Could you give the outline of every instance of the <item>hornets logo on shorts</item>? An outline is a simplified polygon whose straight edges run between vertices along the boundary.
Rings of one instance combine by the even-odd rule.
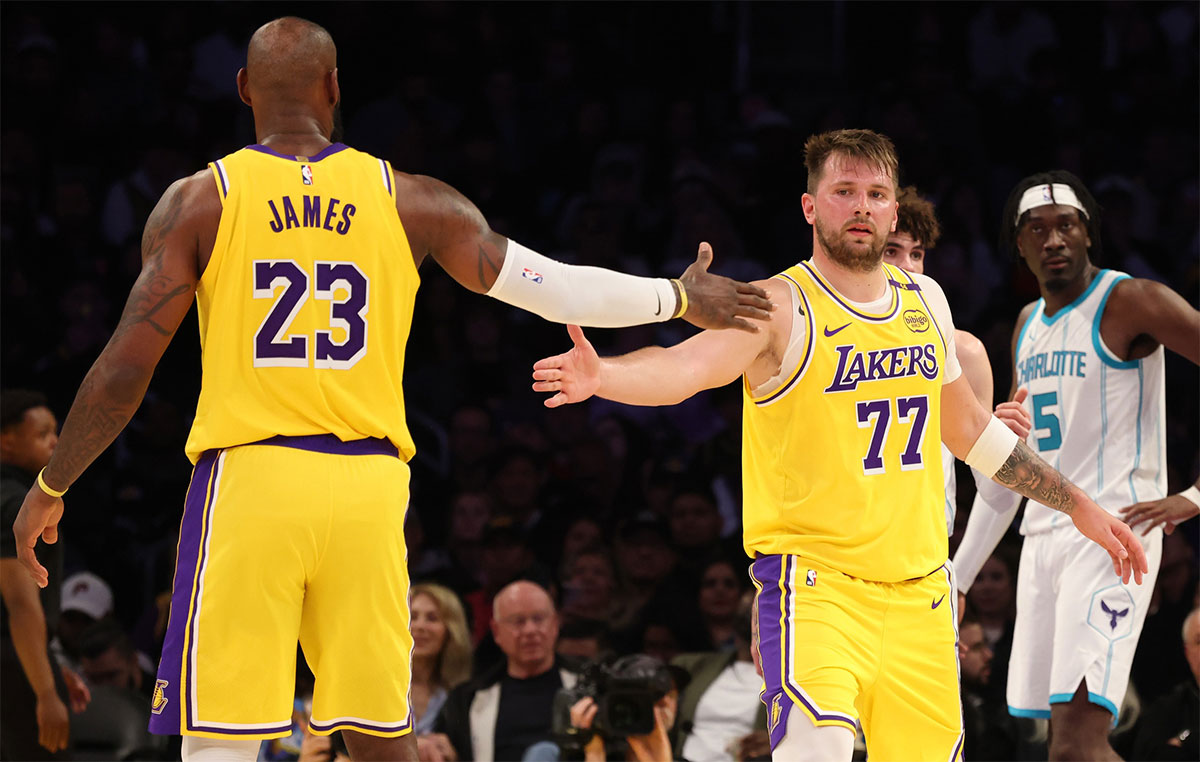
[[[157,714],[161,714],[167,703],[167,699],[165,696],[165,690],[169,683],[167,680],[157,679],[152,696],[151,709],[152,713]]]

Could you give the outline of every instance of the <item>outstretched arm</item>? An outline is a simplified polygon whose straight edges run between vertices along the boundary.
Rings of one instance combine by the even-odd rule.
[[[142,270],[130,293],[117,328],[82,383],[63,426],[55,451],[42,475],[46,485],[57,492],[65,491],[117,436],[138,408],[157,364],[192,303],[199,274],[199,240],[206,222],[211,228],[213,203],[219,204],[211,176],[204,172],[176,182],[165,192],[147,221],[142,242]],[[57,527],[64,503],[35,484],[27,495],[14,525],[18,556],[41,588],[48,584],[47,572],[37,561],[33,550],[39,535],[48,543],[57,542]]]
[[[1079,531],[1109,552],[1116,572],[1126,583],[1132,575],[1139,585],[1148,567],[1144,549],[1128,526],[1103,510],[1076,486],[1038,456],[1008,428],[979,405],[965,379],[960,378],[942,388],[942,422],[943,440],[955,455],[998,483],[1037,502],[1069,515]]]
[[[702,328],[737,328],[753,332],[755,326],[745,318],[764,318],[773,307],[762,289],[707,272],[713,250],[704,243],[696,260],[679,279],[645,278],[593,267],[574,266],[551,260],[492,231],[482,213],[471,201],[450,186],[432,178],[396,172],[396,205],[418,265],[429,254],[462,286],[537,314],[551,321],[603,327],[618,327],[665,321],[678,316]]]

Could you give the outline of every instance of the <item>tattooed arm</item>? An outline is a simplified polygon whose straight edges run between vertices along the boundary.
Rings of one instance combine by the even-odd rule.
[[[1102,509],[1064,476],[1039,457],[1024,442],[1019,441],[991,479],[1022,495],[1068,515],[1081,533],[1104,548],[1112,559],[1115,572],[1127,583],[1131,575],[1139,585],[1148,566],[1143,546],[1128,526]],[[965,459],[986,428],[992,416],[974,397],[969,385],[961,378],[942,387],[942,439],[958,459]]]
[[[131,291],[116,330],[78,389],[53,455],[44,472],[44,482],[55,491],[66,490],[124,428],[140,404],[156,366],[193,301],[196,285],[211,250],[221,207],[211,175],[205,171],[174,183],[164,194],[147,221],[142,241],[142,270]],[[33,551],[39,535],[48,543],[57,541],[57,526],[64,504],[35,485],[27,495],[14,525],[18,556],[41,587],[47,583],[47,572],[37,561]]]
[[[448,185],[432,178],[395,172],[396,207],[418,267],[428,254],[461,285],[557,322],[599,327],[622,327],[664,321],[679,316],[702,328],[736,328],[753,333],[758,327],[747,318],[765,319],[774,307],[761,288],[707,272],[714,256],[708,244],[700,244],[697,260],[677,279],[639,277],[601,268],[563,264],[547,258],[491,230],[480,210],[467,198]]]

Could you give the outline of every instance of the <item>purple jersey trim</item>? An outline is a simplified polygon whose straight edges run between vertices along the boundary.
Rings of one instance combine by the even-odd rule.
[[[247,444],[257,445],[280,446],[320,453],[342,455],[388,455],[394,457],[399,457],[398,448],[387,439],[370,438],[347,441],[342,441],[332,434],[321,434],[305,436],[277,436]]]
[[[902,301],[898,290],[893,288],[892,293],[893,303],[889,311],[883,315],[873,315],[861,312],[842,298],[840,294],[824,281],[807,260],[799,264],[805,269],[812,280],[846,311],[863,320],[876,323],[888,322],[898,314]],[[889,283],[893,280],[888,278]]]
[[[309,163],[315,163],[333,154],[341,151],[347,148],[346,144],[338,143],[334,143],[320,151],[315,155],[303,158],[295,155],[286,155],[275,151],[266,146],[259,144],[252,144],[245,147],[247,149],[256,151],[290,161]]]
[[[793,376],[780,388],[766,398],[755,402],[760,407],[770,404],[788,392],[805,374],[813,356],[814,333],[816,324],[811,306],[799,282],[785,273],[781,273],[781,276],[794,285],[799,295],[805,309],[805,314],[808,325],[807,335],[807,342],[803,358]]]

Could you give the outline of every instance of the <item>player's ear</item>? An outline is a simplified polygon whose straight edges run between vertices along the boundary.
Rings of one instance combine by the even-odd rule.
[[[336,67],[326,74],[326,87],[330,105],[335,106],[340,102],[340,87],[338,81],[338,71]]]
[[[248,76],[247,71],[243,66],[239,71],[236,77],[237,90],[240,98],[245,104],[252,107],[252,103],[248,87]]]
[[[801,197],[802,209],[806,220],[810,225],[815,224],[815,200],[809,193],[805,192]]]

